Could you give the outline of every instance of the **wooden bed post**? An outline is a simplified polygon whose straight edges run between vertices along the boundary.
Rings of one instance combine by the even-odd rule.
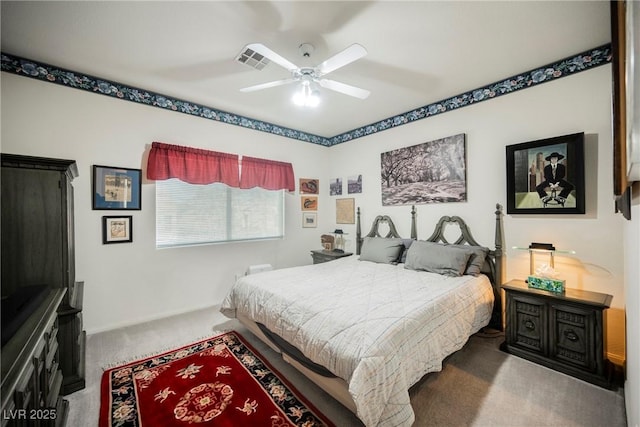
[[[503,243],[503,237],[502,214],[502,206],[497,203],[495,213],[496,217],[495,234],[495,252],[496,276],[494,279],[500,287],[504,280],[503,273],[503,249],[502,251]]]
[[[496,218],[495,229],[495,237],[494,262],[495,266],[494,279],[494,308],[489,327],[502,331],[504,330],[502,298],[501,286],[504,282],[503,240],[502,207],[501,205],[497,203],[495,214]]]
[[[417,240],[416,216],[416,212],[415,205],[412,205],[411,214],[411,233],[410,235],[412,240]]]
[[[356,255],[360,255],[362,243],[361,230],[360,209],[360,207],[357,208],[356,230]]]

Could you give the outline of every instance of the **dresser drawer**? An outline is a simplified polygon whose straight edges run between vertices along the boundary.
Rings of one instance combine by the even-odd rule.
[[[58,330],[58,318],[56,317],[54,322],[51,326],[49,331],[45,333],[45,339],[47,343],[47,347],[50,348],[56,343],[56,347],[57,345],[58,336],[57,338]]]
[[[25,371],[21,376],[21,378],[14,392],[14,402],[17,409],[28,410],[35,407],[34,398],[35,400],[34,389],[36,389],[37,379],[35,369],[33,364],[28,364]]]

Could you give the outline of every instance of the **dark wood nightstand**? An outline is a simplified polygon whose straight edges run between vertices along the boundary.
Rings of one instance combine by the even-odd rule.
[[[344,257],[354,255],[350,252],[340,252],[320,250],[312,250],[311,255],[313,259],[313,264],[317,264],[330,261]]]
[[[575,377],[603,387],[610,388],[612,371],[611,365],[604,355],[604,337],[603,312],[611,305],[612,295],[574,289],[566,289],[564,293],[556,293],[531,288],[523,281],[514,280],[502,285],[506,295],[506,322],[505,341],[501,348],[505,351]]]

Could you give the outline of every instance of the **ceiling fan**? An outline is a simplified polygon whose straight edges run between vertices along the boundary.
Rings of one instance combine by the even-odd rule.
[[[253,50],[253,58],[259,61],[261,56],[277,64],[291,72],[291,77],[284,79],[251,86],[240,89],[241,92],[251,92],[297,82],[301,83],[301,90],[294,95],[294,102],[304,105],[313,106],[319,102],[319,95],[318,86],[344,94],[361,99],[368,98],[370,91],[323,77],[338,69],[363,57],[367,54],[367,50],[359,44],[353,44],[315,67],[299,67],[259,42],[245,46],[238,58]],[[300,46],[300,50],[303,56],[309,57],[315,48],[311,44],[305,43]]]

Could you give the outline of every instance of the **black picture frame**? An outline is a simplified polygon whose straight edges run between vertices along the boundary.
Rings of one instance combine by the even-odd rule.
[[[141,169],[135,169],[97,165],[93,165],[92,210],[141,210]]]
[[[585,214],[585,206],[584,133],[576,133],[548,138],[506,146],[506,160],[507,214]],[[555,179],[545,179],[545,169],[551,162],[551,158],[554,153],[558,155],[556,179],[558,187],[553,192],[553,186],[545,186]],[[546,177],[552,176],[549,168]],[[542,193],[544,193],[548,199],[543,199]]]
[[[102,216],[102,230],[103,244],[126,243],[132,242],[133,220],[132,216]]]

